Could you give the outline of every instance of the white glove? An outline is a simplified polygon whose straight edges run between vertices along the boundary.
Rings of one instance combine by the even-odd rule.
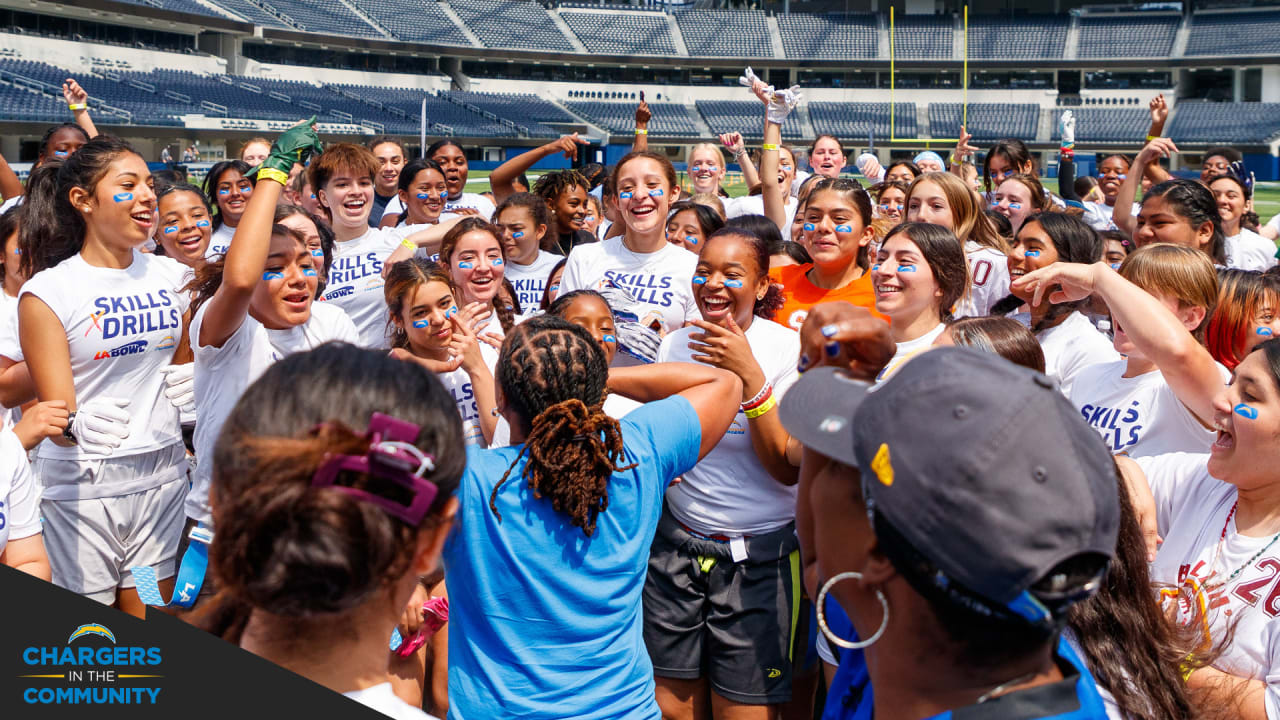
[[[130,415],[125,409],[132,402],[128,399],[104,397],[96,397],[78,405],[73,424],[68,428],[76,437],[78,446],[87,453],[109,455],[129,436]]]
[[[1065,147],[1074,145],[1075,141],[1075,135],[1076,121],[1073,111],[1069,110],[1065,110],[1060,118],[1059,126],[1059,130],[1061,138],[1061,145]]]
[[[794,107],[803,99],[800,86],[795,85],[788,89],[778,91],[771,85],[766,85],[766,93],[771,99],[767,107],[767,116],[769,121],[781,125]],[[749,65],[739,79],[739,84],[754,90],[755,82],[763,83],[753,71]]]
[[[752,69],[749,65],[748,67],[746,67],[743,75],[739,79],[740,84],[750,89],[754,86],[754,83],[761,80],[754,73]],[[773,87],[769,86],[770,93],[773,91]]]
[[[191,414],[195,412],[194,397],[194,363],[169,365],[160,370],[164,376],[164,395],[171,404],[182,412]]]

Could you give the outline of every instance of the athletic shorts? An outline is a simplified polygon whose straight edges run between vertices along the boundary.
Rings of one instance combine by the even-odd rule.
[[[81,472],[94,474],[106,482],[118,481],[127,486],[145,478],[173,478],[162,483],[125,495],[63,500],[42,499],[43,533],[54,584],[108,605],[115,601],[117,589],[135,587],[130,567],[151,566],[160,580],[174,576],[179,533],[186,518],[182,506],[188,489],[185,454],[180,444],[159,451],[84,463],[62,460],[37,460],[36,472],[55,475],[63,483],[82,466]]]
[[[781,704],[790,701],[792,676],[791,643],[795,631],[801,593],[799,550],[793,525],[745,540],[747,560],[734,563],[729,543],[691,536],[668,512],[663,513],[652,547],[644,593],[644,636],[656,676],[677,679],[708,678],[713,691],[734,702],[753,705]]]

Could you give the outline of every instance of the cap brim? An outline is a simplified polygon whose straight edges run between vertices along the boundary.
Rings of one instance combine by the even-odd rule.
[[[787,431],[807,448],[850,465],[857,465],[854,447],[854,415],[872,386],[868,383],[854,379],[838,368],[824,367],[808,371],[788,390],[780,405],[780,419]]]

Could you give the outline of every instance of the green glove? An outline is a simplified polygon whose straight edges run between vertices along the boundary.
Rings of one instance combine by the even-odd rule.
[[[263,169],[278,171],[287,176],[296,162],[305,165],[309,157],[322,153],[323,147],[316,132],[312,127],[316,120],[316,115],[288,129],[277,138],[271,149],[270,153],[260,166],[250,171],[250,175],[259,175]]]

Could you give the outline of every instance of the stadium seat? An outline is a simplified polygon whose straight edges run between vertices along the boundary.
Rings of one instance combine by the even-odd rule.
[[[814,102],[809,105],[810,118],[815,134],[830,134],[845,142],[856,141],[873,138],[877,142],[889,139],[891,135],[889,103],[856,103]],[[910,138],[918,136],[915,103],[901,103],[896,105],[892,131],[897,137]]]
[[[1193,16],[1185,55],[1234,55],[1275,54],[1280,53],[1280,11],[1269,10],[1258,12],[1236,13],[1197,13]]]
[[[1243,102],[1239,103],[1221,103],[1191,100],[1185,100],[1178,103],[1172,115],[1167,135],[1177,142],[1230,143],[1228,144],[1266,143],[1280,133],[1280,103]]]
[[[968,50],[970,58],[997,59],[1061,59],[1064,55],[1069,20],[1066,16],[1038,15],[1011,19],[1003,17],[981,16],[971,16],[969,21]]]
[[[660,55],[669,56],[678,54],[664,15],[651,13],[614,12],[610,13],[590,12],[576,12],[561,10],[560,15],[590,52],[597,53],[632,55]]]
[[[1084,16],[1080,18],[1080,34],[1078,54],[1081,58],[1135,57],[1166,57],[1170,55],[1181,18],[1176,15],[1163,16]]]
[[[1004,138],[1013,138],[1028,140],[1035,138],[1039,116],[1039,106],[1031,104],[969,103],[966,128],[976,141],[988,142]],[[928,108],[931,138],[958,138],[963,117],[963,107],[961,103],[931,103]]]
[[[696,107],[714,134],[739,132],[748,137],[761,137],[763,130],[763,105],[758,101],[706,101],[697,101]],[[782,134],[783,138],[799,139],[803,134],[798,114],[792,113],[782,126]]]
[[[1150,119],[1148,110],[1144,108],[1080,108],[1072,110],[1077,121],[1076,136],[1077,142],[1118,142],[1141,143],[1144,131],[1148,128]],[[1052,140],[1059,141],[1058,120],[1062,111],[1058,110],[1047,110],[1051,114]]]
[[[806,59],[875,59],[878,55],[878,34],[876,17],[871,14],[853,14],[835,13],[824,15],[801,13],[793,13],[789,15],[779,15],[777,19],[784,48],[787,58]]]
[[[574,47],[540,4],[526,0],[450,0],[449,5],[465,23],[468,27],[487,47],[527,49],[557,52],[575,52]]]
[[[470,41],[434,0],[351,0],[352,4],[385,28],[402,41],[465,46],[471,46]]]
[[[938,16],[928,15],[898,15],[895,20],[894,49],[896,57],[906,59],[951,59],[953,52],[953,18],[949,15]]]
[[[756,11],[724,10],[688,10],[674,13],[690,55],[695,56],[762,58],[774,57],[768,23],[764,13]]]
[[[636,103],[595,101],[575,101],[567,103],[570,110],[613,133],[631,133],[635,126]],[[649,126],[649,132],[653,135],[684,137],[696,137],[700,135],[696,121],[689,116],[688,109],[683,105],[668,103],[649,103],[652,116]]]

